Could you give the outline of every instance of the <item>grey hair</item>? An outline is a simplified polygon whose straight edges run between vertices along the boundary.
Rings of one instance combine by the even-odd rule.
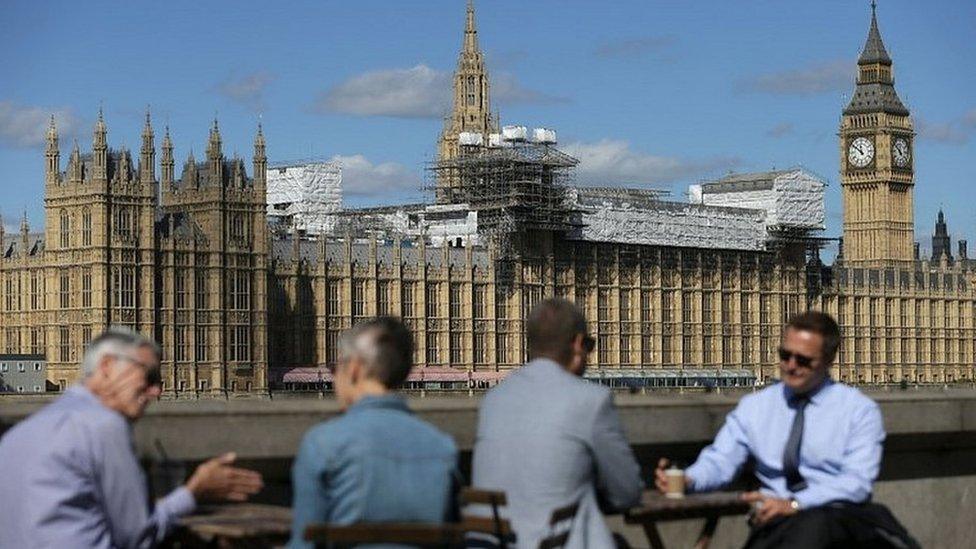
[[[398,387],[406,380],[412,367],[413,342],[410,332],[400,320],[392,317],[382,316],[359,323],[345,333],[341,341],[341,346],[344,356],[348,357],[355,354],[361,358],[365,364],[370,376],[391,389]]]
[[[140,348],[148,348],[154,352],[157,358],[161,357],[161,348],[155,341],[135,331],[121,327],[111,327],[90,342],[86,348],[82,362],[81,369],[83,379],[92,376],[104,356],[115,354],[126,355]]]

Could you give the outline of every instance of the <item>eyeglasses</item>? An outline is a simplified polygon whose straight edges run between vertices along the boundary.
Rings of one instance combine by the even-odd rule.
[[[159,366],[145,363],[130,356],[119,354],[109,354],[108,356],[118,359],[128,361],[142,368],[146,371],[147,379],[147,384],[150,386],[161,386],[162,384],[161,372]]]
[[[592,336],[588,335],[584,335],[582,341],[583,349],[588,353],[592,352],[596,344],[596,340]]]
[[[781,346],[778,350],[780,360],[785,363],[790,361],[791,359],[795,359],[797,364],[802,367],[810,367],[814,359],[804,355],[792,352],[782,347]]]

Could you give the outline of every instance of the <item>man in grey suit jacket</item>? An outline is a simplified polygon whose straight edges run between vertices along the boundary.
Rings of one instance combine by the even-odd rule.
[[[553,510],[578,502],[580,506],[571,528],[567,547],[613,548],[612,536],[604,521],[601,509],[622,510],[638,504],[643,485],[638,465],[625,436],[608,389],[581,379],[595,341],[587,333],[585,318],[577,307],[565,300],[550,299],[540,303],[531,313],[525,325],[530,361],[486,394],[481,406],[473,460],[473,486],[483,489],[503,490],[509,503],[502,513],[511,520],[519,548],[536,549],[540,540],[549,534],[549,519]]]

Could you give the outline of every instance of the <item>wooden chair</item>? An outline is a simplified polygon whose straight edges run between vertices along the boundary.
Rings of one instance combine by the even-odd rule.
[[[504,492],[478,489],[469,487],[461,490],[458,498],[461,506],[474,505],[488,505],[491,509],[491,518],[476,516],[462,515],[462,523],[467,531],[492,536],[490,541],[478,535],[477,539],[488,541],[487,545],[504,549],[515,539],[508,519],[501,518],[499,508],[507,504],[507,499]]]
[[[341,547],[350,547],[360,544],[389,543],[401,543],[419,547],[435,549],[453,549],[463,547],[465,531],[460,524],[383,523],[382,523],[360,523],[346,526],[326,525],[310,525],[305,530],[304,539],[314,543],[317,548],[329,549]]]
[[[570,505],[554,510],[551,516],[549,523],[550,533],[547,537],[540,540],[539,549],[558,549],[564,547],[568,541],[572,528],[572,523],[575,518],[579,508],[579,501]],[[570,523],[560,533],[556,533],[556,526],[566,522]]]

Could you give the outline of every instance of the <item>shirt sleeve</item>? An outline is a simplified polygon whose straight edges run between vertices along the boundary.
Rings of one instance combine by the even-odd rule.
[[[618,511],[639,504],[643,485],[640,475],[640,467],[627,440],[613,401],[613,395],[608,392],[604,397],[595,417],[592,433],[592,450],[596,461],[597,481],[597,490],[602,500]]]
[[[330,459],[326,454],[327,448],[319,443],[315,431],[311,431],[304,436],[292,467],[293,504],[292,509],[293,520],[291,538],[287,547],[294,549],[312,549],[314,545],[304,540],[304,531],[309,524],[322,523],[328,515],[328,503],[324,484],[326,480],[324,465]]]
[[[840,470],[794,495],[801,508],[807,508],[820,506],[833,501],[846,501],[856,503],[865,502],[871,495],[873,482],[878,476],[883,449],[882,445],[885,437],[881,412],[877,404],[872,401],[869,406],[865,406],[854,415],[852,431],[846,443]]]
[[[98,481],[113,546],[123,548],[134,548],[153,547],[162,541],[179,518],[192,512],[196,504],[192,495],[186,487],[181,487],[158,501],[154,508],[150,510],[144,475],[132,447],[131,433],[127,424],[102,426],[100,439],[102,443],[101,458],[102,465]]]
[[[703,450],[694,464],[686,470],[686,475],[690,480],[689,491],[700,492],[716,490],[731,482],[750,454],[745,420],[747,411],[741,403],[728,415],[714,442]]]

